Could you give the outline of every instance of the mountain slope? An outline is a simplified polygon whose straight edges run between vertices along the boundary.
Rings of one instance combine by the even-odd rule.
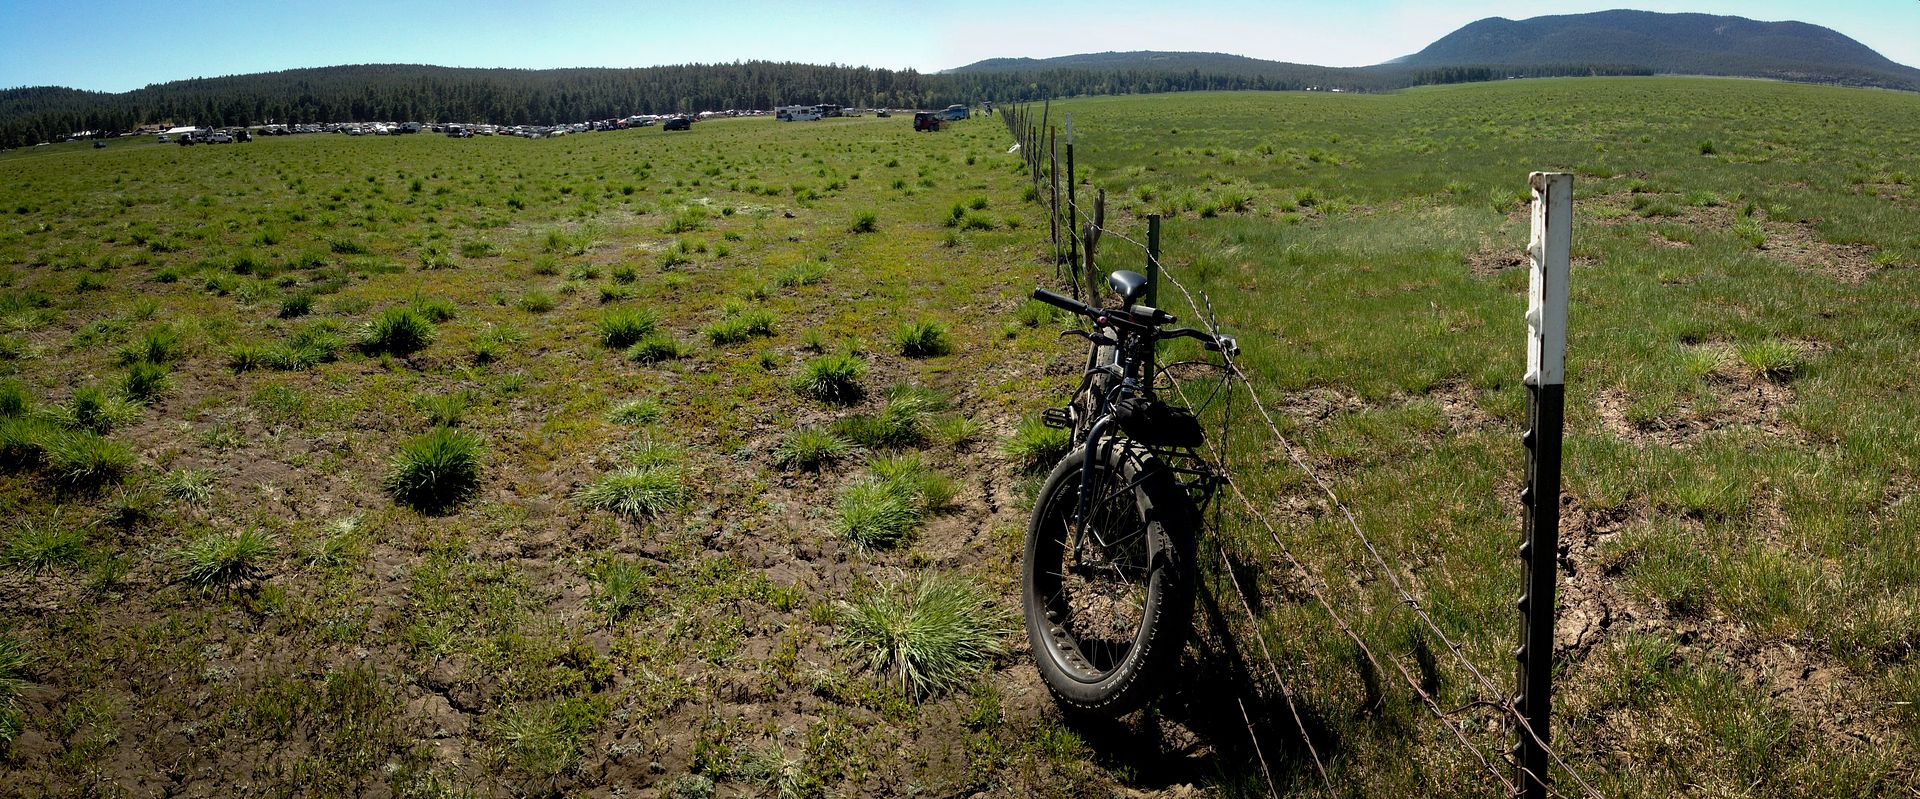
[[[1498,17],[1483,19],[1465,26],[1416,53],[1380,66],[1386,68],[1468,66],[1531,66],[1574,63],[1634,65],[1665,73],[1717,74],[1920,89],[1920,70],[1893,62],[1868,47],[1831,29],[1801,22],[1766,22],[1732,16],[1616,10],[1584,14],[1545,16],[1516,21]]]

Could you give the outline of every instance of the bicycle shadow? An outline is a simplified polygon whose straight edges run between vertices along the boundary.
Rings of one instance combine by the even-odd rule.
[[[1068,717],[1067,724],[1088,743],[1100,765],[1118,774],[1132,789],[1164,791],[1191,784],[1210,784],[1222,789],[1222,796],[1266,796],[1269,781],[1275,790],[1321,784],[1313,757],[1328,763],[1341,748],[1339,733],[1322,715],[1299,701],[1291,708],[1273,679],[1259,642],[1239,632],[1247,614],[1232,584],[1216,564],[1210,572],[1203,568],[1195,602],[1195,635],[1163,697],[1147,709],[1117,720]],[[1379,701],[1378,679],[1361,665],[1370,705]],[[1262,608],[1258,596],[1247,597],[1256,615]],[[1234,564],[1236,575],[1251,567]],[[1237,578],[1241,585],[1251,584],[1245,576]]]

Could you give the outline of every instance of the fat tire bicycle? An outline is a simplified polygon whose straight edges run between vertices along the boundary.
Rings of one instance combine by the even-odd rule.
[[[1202,427],[1190,410],[1167,405],[1155,396],[1157,343],[1187,337],[1229,358],[1239,351],[1234,339],[1188,328],[1169,328],[1177,320],[1165,311],[1135,303],[1146,290],[1147,278],[1131,271],[1111,273],[1108,286],[1122,299],[1119,307],[1098,308],[1038,287],[1032,297],[1090,320],[1092,329],[1063,332],[1088,339],[1087,366],[1069,405],[1042,413],[1047,425],[1068,429],[1070,451],[1054,466],[1037,498],[1027,531],[1022,567],[1022,603],[1028,637],[1042,678],[1058,701],[1070,710],[1116,717],[1146,704],[1175,665],[1191,631],[1196,533],[1216,485],[1215,473],[1196,450],[1204,444]]]

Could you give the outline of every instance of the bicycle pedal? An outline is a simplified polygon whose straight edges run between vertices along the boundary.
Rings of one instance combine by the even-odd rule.
[[[1042,411],[1041,416],[1044,425],[1051,428],[1072,429],[1072,417],[1068,409],[1062,408],[1049,408]]]

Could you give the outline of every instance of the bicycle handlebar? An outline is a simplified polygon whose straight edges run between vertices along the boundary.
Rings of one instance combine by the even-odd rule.
[[[1223,335],[1217,336],[1190,328],[1161,330],[1159,326],[1174,323],[1176,318],[1163,310],[1137,305],[1124,309],[1100,309],[1061,294],[1037,286],[1031,296],[1035,299],[1096,321],[1111,322],[1117,321],[1145,330],[1154,341],[1185,337],[1201,341],[1207,350],[1224,352],[1230,357],[1239,354],[1239,349],[1234,338]]]

